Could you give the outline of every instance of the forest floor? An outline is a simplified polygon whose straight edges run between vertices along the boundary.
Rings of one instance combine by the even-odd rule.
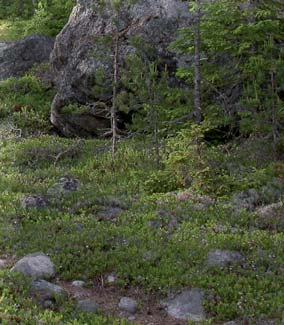
[[[83,297],[94,297],[110,317],[129,317],[117,308],[119,297],[130,296],[139,302],[139,309],[134,319],[140,324],[184,324],[168,317],[159,302],[168,296],[189,288],[201,288],[207,293],[204,302],[208,323],[216,324],[231,320],[249,323],[271,321],[276,324],[283,322],[284,239],[283,206],[278,205],[264,216],[260,210],[276,201],[261,203],[251,211],[232,207],[234,193],[220,197],[197,193],[193,188],[173,187],[174,172],[165,177],[155,165],[153,154],[148,144],[130,140],[121,141],[114,165],[108,141],[98,140],[87,140],[79,142],[50,135],[20,137],[14,128],[15,137],[6,138],[2,135],[0,162],[0,220],[0,259],[7,261],[7,268],[1,271],[0,291],[1,295],[0,312],[11,320],[20,319],[23,324],[46,324],[107,324],[116,322],[100,315],[87,315],[74,311],[74,290],[82,290]],[[41,310],[31,298],[28,291],[20,278],[11,275],[8,270],[20,257],[39,251],[49,255],[56,266],[56,282],[69,290],[70,300],[63,304],[55,304],[51,310]],[[242,182],[262,194],[264,187],[280,179],[283,165],[272,163],[264,170],[254,170],[246,174]],[[239,261],[230,261],[222,265],[208,263],[208,257],[216,249],[240,253],[243,258]],[[76,190],[67,193],[55,190],[63,177],[78,180],[80,185]],[[46,207],[33,208],[23,204],[23,198],[36,194],[49,202]],[[72,289],[71,283],[75,280],[85,280],[85,289]],[[109,274],[115,274],[115,283],[110,287],[104,284]]]

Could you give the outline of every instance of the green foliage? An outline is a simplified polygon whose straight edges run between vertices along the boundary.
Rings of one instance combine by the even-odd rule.
[[[55,91],[49,87],[49,85],[39,81],[36,77],[31,74],[18,79],[12,78],[0,83],[0,115],[2,119],[7,119],[14,125],[24,133],[47,132],[51,126],[49,120],[50,103]]]
[[[281,155],[276,147],[281,143],[283,135],[280,128],[283,123],[283,101],[278,94],[283,84],[283,53],[281,45],[284,41],[284,27],[282,15],[283,11],[278,1],[271,1],[269,6],[264,2],[254,3],[247,5],[235,0],[219,0],[203,5],[204,14],[201,20],[201,49],[204,55],[201,62],[202,72],[202,82],[203,104],[202,111],[205,119],[212,121],[214,125],[222,126],[232,122],[232,117],[239,120],[241,135],[256,134],[263,137],[268,135],[274,142],[275,157]],[[193,28],[186,28],[180,31],[179,39],[174,43],[173,47],[182,53],[191,55],[194,53]],[[192,85],[193,79],[193,67],[184,67],[179,70],[178,75]]]
[[[67,22],[69,16],[73,7],[75,4],[75,0],[54,0],[51,2],[47,0],[39,2],[35,11],[31,19],[27,24],[25,28],[25,34],[37,33],[52,36],[56,36]]]
[[[35,8],[34,1],[30,0],[15,0],[9,1],[11,0],[1,0],[0,3],[0,19],[13,18],[25,18],[25,19],[29,18],[33,15]]]
[[[194,143],[189,139],[201,133],[201,130],[182,131],[177,138],[172,138],[162,156],[165,169],[158,169],[145,142],[131,141],[122,141],[118,149],[114,170],[108,141],[96,140],[86,140],[78,155],[74,156],[68,154],[54,164],[52,156],[76,146],[77,139],[63,139],[47,136],[22,140],[10,139],[2,143],[0,161],[0,190],[2,194],[0,200],[0,253],[16,253],[19,257],[35,251],[42,251],[49,254],[55,263],[58,276],[64,280],[84,279],[91,285],[94,278],[115,270],[121,286],[139,286],[146,290],[165,294],[189,286],[201,287],[212,292],[206,303],[206,308],[215,322],[237,318],[248,317],[252,321],[261,317],[281,320],[283,269],[283,241],[282,228],[261,224],[257,216],[244,211],[240,214],[236,214],[221,202],[207,209],[197,210],[193,200],[177,202],[172,193],[158,194],[184,187],[181,181],[185,172],[194,176],[192,190],[214,193],[219,188],[211,181],[230,162],[241,161],[246,168],[239,179],[231,177],[225,182],[224,177],[219,185],[231,183],[231,194],[240,190],[240,184],[247,182],[248,189],[253,185],[259,188],[283,172],[283,164],[267,164],[257,169],[249,168],[252,162],[241,157],[241,151],[231,152],[231,156],[224,156],[215,148],[205,146],[200,138],[201,163],[210,164],[210,173],[198,174],[199,156]],[[9,295],[5,294],[0,307],[7,309],[7,314],[21,317],[23,324],[33,324],[33,319],[36,315],[50,324],[58,320],[72,324],[90,323],[95,324],[113,324],[111,319],[74,312],[74,306],[68,303],[59,309],[42,311],[21,293],[26,291],[21,284],[13,279],[10,283],[2,286],[9,289]],[[26,194],[46,194],[48,188],[63,176],[78,177],[82,183],[81,190],[56,199],[49,209],[23,209],[20,205],[20,198]],[[209,250],[215,248],[237,250],[245,256],[244,263],[220,269],[205,266]],[[98,219],[96,214],[107,205],[109,195],[114,195],[126,205],[120,216],[112,222]],[[22,307],[15,309],[17,302]],[[252,231],[256,226],[262,229]],[[177,221],[173,225],[172,217]]]
[[[0,0],[0,27],[0,36],[7,41],[21,38],[24,36],[34,33],[42,34],[54,37],[58,34],[67,22],[72,9],[76,2],[75,0],[43,0],[39,1],[27,0],[14,0],[12,1]]]

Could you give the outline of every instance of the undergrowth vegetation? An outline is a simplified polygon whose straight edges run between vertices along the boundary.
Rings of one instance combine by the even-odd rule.
[[[168,139],[163,149],[161,165],[157,166],[151,144],[133,139],[120,141],[115,162],[112,161],[110,143],[106,140],[89,140],[67,139],[48,134],[48,122],[47,115],[51,92],[32,77],[28,76],[18,80],[11,79],[1,84],[1,116],[12,121],[15,129],[25,130],[25,137],[13,133],[8,137],[1,133],[0,180],[0,255],[19,256],[41,250],[52,257],[59,279],[70,281],[79,278],[85,280],[91,287],[95,278],[110,272],[117,273],[120,287],[135,286],[161,297],[184,287],[202,287],[209,293],[206,302],[206,309],[213,322],[238,318],[252,320],[257,319],[283,321],[283,309],[284,294],[281,288],[284,280],[284,249],[283,224],[279,218],[271,219],[269,225],[262,224],[255,213],[246,211],[236,212],[229,203],[235,193],[252,188],[259,190],[271,181],[283,177],[284,163],[261,159],[253,158],[249,140],[243,143],[243,151],[232,143],[229,151],[224,145],[210,146],[200,140],[198,146],[190,140],[189,131],[180,131],[176,137]],[[11,278],[10,272],[2,272],[0,290],[1,301],[0,318],[3,323],[37,324],[35,320],[42,320],[42,324],[107,324],[116,324],[116,320],[110,320],[100,316],[90,316],[74,312],[72,302],[49,311],[43,311],[33,303],[25,292],[23,280]],[[80,190],[57,198],[47,209],[24,209],[20,203],[23,195],[36,194],[48,195],[48,189],[64,176],[78,178],[82,184]],[[246,257],[241,265],[219,268],[208,266],[206,262],[210,249],[228,249],[240,251]],[[98,218],[102,206],[108,205],[111,198],[116,198],[122,206],[122,213],[114,219],[106,220]],[[214,202],[205,209],[196,208],[195,195],[208,195]],[[175,194],[186,190],[194,193],[192,199],[178,201]],[[43,133],[33,137],[35,122]],[[24,108],[18,112],[11,110],[16,104]],[[12,97],[12,90],[16,87],[19,91]],[[262,146],[262,150],[269,150],[269,146]],[[251,155],[245,153],[245,147]],[[42,121],[41,129],[38,120]]]
[[[72,0],[34,1],[10,1],[0,0],[0,41],[8,41],[21,39],[23,37],[34,33],[46,35],[54,37],[58,34],[66,23],[76,1]]]

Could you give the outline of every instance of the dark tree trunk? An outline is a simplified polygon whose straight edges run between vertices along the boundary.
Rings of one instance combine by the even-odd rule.
[[[194,99],[195,119],[196,123],[200,124],[201,120],[201,76],[200,55],[200,27],[201,7],[200,0],[196,0],[196,9],[194,25],[194,44],[195,48],[194,63],[195,72],[194,83]]]

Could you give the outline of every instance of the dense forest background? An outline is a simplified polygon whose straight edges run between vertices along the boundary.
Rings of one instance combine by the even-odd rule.
[[[11,28],[9,38],[19,38],[32,33],[37,33],[52,36],[56,36],[64,26],[76,1],[72,0],[60,1],[49,0],[41,1],[34,0],[26,1],[28,0],[20,1],[1,0],[0,5],[0,20],[8,20]]]

